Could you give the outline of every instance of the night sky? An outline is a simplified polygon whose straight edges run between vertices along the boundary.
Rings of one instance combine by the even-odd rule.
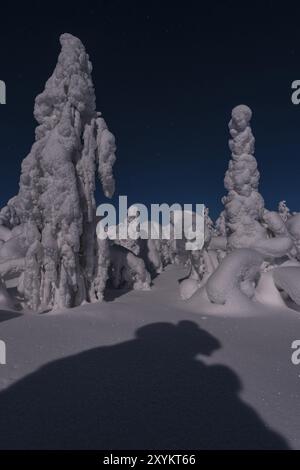
[[[159,203],[206,203],[214,218],[222,208],[220,199],[224,193],[223,178],[230,157],[227,125],[232,107],[242,103],[249,105],[253,111],[252,127],[256,140],[256,156],[261,174],[260,190],[268,208],[275,208],[281,199],[285,199],[292,210],[300,210],[300,107],[291,103],[291,82],[300,78],[300,8],[296,2],[248,1],[219,1],[215,2],[150,0],[128,1],[121,0],[87,1],[81,2],[24,2],[20,4],[1,5],[0,46],[0,78],[7,84],[7,105],[0,105],[0,155],[1,161],[0,184],[0,207],[17,192],[21,161],[29,153],[34,137],[33,101],[36,95],[41,92],[48,77],[52,74],[60,48],[58,37],[63,32],[73,33],[83,41],[93,64],[93,78],[97,99],[97,109],[101,111],[116,139],[118,148],[116,166],[117,194],[128,195],[130,202]]]

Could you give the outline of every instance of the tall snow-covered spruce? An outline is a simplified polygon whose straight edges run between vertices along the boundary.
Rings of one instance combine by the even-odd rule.
[[[232,117],[229,123],[229,129],[231,137],[229,141],[229,147],[232,153],[232,158],[225,176],[224,183],[225,187],[228,191],[227,195],[223,197],[222,201],[225,207],[224,217],[229,236],[228,241],[228,245],[230,249],[253,246],[256,241],[266,237],[266,233],[260,221],[262,219],[264,208],[264,201],[258,190],[260,174],[257,168],[257,164],[254,154],[254,146],[255,142],[250,125],[250,121],[252,116],[252,111],[248,106],[242,105],[238,105],[232,111]]]
[[[70,34],[64,34],[59,38],[62,48],[54,72],[47,82],[44,90],[35,100],[34,115],[38,123],[35,142],[29,154],[23,161],[19,192],[1,212],[1,221],[9,230],[16,230],[17,224],[26,248],[25,259],[25,269],[18,289],[24,294],[27,305],[34,310],[79,306],[83,301],[92,301],[101,300],[106,281],[109,262],[109,249],[105,242],[99,242],[96,236],[96,207],[94,195],[97,171],[106,197],[112,197],[115,185],[112,169],[115,159],[115,141],[100,113],[96,112],[94,88],[91,77],[92,65],[81,41]]]

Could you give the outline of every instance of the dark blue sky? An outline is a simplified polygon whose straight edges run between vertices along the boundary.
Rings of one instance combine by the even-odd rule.
[[[93,76],[97,99],[97,107],[103,114],[111,130],[115,134],[118,148],[115,170],[118,194],[128,195],[130,202],[206,203],[215,217],[222,207],[220,200],[224,193],[223,180],[229,157],[227,125],[232,107],[243,102],[253,109],[253,131],[256,138],[256,155],[261,173],[261,191],[269,208],[275,208],[279,200],[285,199],[292,210],[300,210],[299,192],[300,164],[300,107],[291,103],[291,82],[300,78],[300,7],[297,3],[264,1],[257,2],[225,1],[209,2],[156,0],[124,1],[116,0],[86,2],[27,2],[23,5],[1,6],[0,51],[0,78],[7,83],[7,104],[0,106],[0,202],[1,206],[17,192],[21,161],[30,150],[34,137],[33,101],[52,72],[59,52],[59,34],[69,32],[79,37],[86,47],[94,67]]]

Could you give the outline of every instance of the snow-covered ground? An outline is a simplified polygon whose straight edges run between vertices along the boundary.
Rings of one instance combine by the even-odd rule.
[[[300,448],[300,421],[299,412],[300,368],[291,363],[291,342],[300,337],[300,314],[289,309],[254,311],[252,316],[220,316],[196,312],[195,304],[180,300],[177,281],[186,274],[182,267],[170,266],[155,281],[151,291],[132,291],[115,298],[109,294],[107,301],[54,313],[20,315],[10,312],[0,312],[0,339],[5,341],[7,346],[7,365],[0,365],[0,448],[104,448],[108,449],[159,448],[181,449],[194,448]]]

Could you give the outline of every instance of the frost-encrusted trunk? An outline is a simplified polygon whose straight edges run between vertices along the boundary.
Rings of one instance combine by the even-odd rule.
[[[263,215],[264,201],[258,190],[259,180],[259,173],[256,160],[254,156],[254,146],[255,140],[251,131],[250,122],[252,115],[251,109],[244,105],[239,105],[232,110],[232,118],[229,123],[229,128],[232,139],[229,142],[229,147],[232,153],[232,158],[225,176],[224,184],[229,193],[222,200],[225,207],[224,215],[229,236],[228,243],[229,248],[233,248],[248,247],[254,245],[255,241],[266,237],[266,233],[260,221]]]
[[[30,234],[25,261],[23,288],[27,305],[35,310],[48,308],[71,307],[86,301],[101,300],[107,276],[109,250],[98,242],[96,235],[95,175],[98,171],[104,193],[108,198],[113,195],[115,186],[112,170],[115,159],[115,141],[100,113],[96,112],[94,90],[91,77],[92,66],[80,40],[69,34],[63,34],[60,39],[62,49],[53,74],[46,83],[45,90],[36,97],[34,115],[39,125],[36,130],[36,139],[30,153],[23,161],[19,194],[9,201],[5,209],[1,211],[1,222],[10,229],[19,224],[24,230],[30,223]]]

